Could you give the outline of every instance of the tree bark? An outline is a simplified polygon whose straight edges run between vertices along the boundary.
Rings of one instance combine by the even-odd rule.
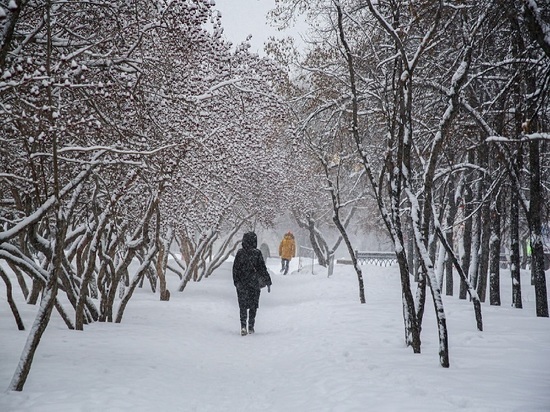
[[[447,251],[452,260],[455,267],[461,279],[464,283],[472,301],[474,307],[474,311],[478,330],[483,331],[482,315],[481,308],[481,303],[477,295],[477,293],[470,283],[460,263],[452,250],[446,241],[445,237],[440,228],[436,228],[436,233],[442,243]]]
[[[143,278],[153,259],[158,250],[158,248],[155,241],[155,243],[149,250],[143,261],[138,269],[136,274],[131,282],[122,299],[117,312],[117,315],[115,319],[115,323],[120,323],[122,319],[125,309],[136,288],[139,283]]]
[[[458,207],[456,202],[453,183],[451,182],[448,189],[449,195],[448,208],[446,216],[446,228],[445,237],[450,248],[453,249],[453,226]],[[447,252],[445,263],[445,290],[447,296],[453,296],[454,291],[453,272],[453,264],[452,259]]]
[[[476,207],[480,204],[482,197],[480,189],[480,180],[478,179],[475,185],[474,194],[475,203],[474,207],[476,210],[472,217],[472,228],[471,230],[472,236],[470,258],[470,264],[468,270],[468,276],[473,287],[477,290],[478,284],[479,264],[481,237],[481,216],[480,209]]]
[[[3,22],[2,26],[2,30],[0,34],[0,71],[4,72],[6,57],[9,51],[11,43],[14,37],[14,30],[20,15],[29,0],[14,0],[16,7],[14,8],[8,7],[5,12],[7,14],[4,18],[5,22]]]
[[[11,262],[7,262],[11,270],[15,273],[17,280],[22,292],[25,299],[29,298],[29,290],[25,281],[23,274],[19,268]]]
[[[530,181],[530,197],[529,220],[531,239],[532,254],[531,259],[534,281],[536,304],[536,313],[538,317],[549,317],[547,288],[544,267],[544,250],[541,230],[542,224],[541,217],[543,197],[540,175],[540,146],[538,141],[532,141],[529,145]]]
[[[7,301],[14,316],[17,326],[19,330],[25,330],[25,328],[22,320],[12,295],[12,287],[10,279],[0,266],[0,277],[3,279],[6,286]]]
[[[490,262],[489,269],[489,291],[490,295],[489,299],[491,305],[501,305],[500,286],[500,260],[501,238],[501,216],[499,212],[499,204],[500,196],[496,196],[493,200],[490,207],[490,229],[489,252],[489,258]]]
[[[174,235],[172,228],[170,227],[167,232],[166,237],[163,239],[158,238],[157,241],[159,244],[159,252],[157,258],[156,266],[156,270],[157,276],[159,280],[160,300],[163,301],[168,301],[170,298],[170,292],[167,288],[166,277],[166,269],[169,252],[170,245],[172,242]],[[160,213],[157,212],[157,219],[160,220]]]
[[[463,243],[464,249],[461,261],[461,265],[465,273],[468,273],[471,261],[472,239],[472,213],[473,209],[472,204],[472,195],[469,186],[469,182],[470,180],[467,173],[463,199],[464,222]],[[459,299],[466,299],[467,292],[468,288],[463,278],[461,278],[459,294]],[[472,153],[468,152],[469,161],[473,162]]]
[[[309,213],[306,218],[307,218],[307,227],[309,235],[310,242],[313,250],[318,259],[318,263],[320,266],[327,267],[328,265],[328,260],[321,248],[317,239],[316,229],[315,225],[315,221]]]
[[[512,307],[517,308],[522,308],[521,280],[520,275],[519,234],[519,202],[517,190],[512,187],[510,191],[510,269],[512,281]],[[518,158],[522,157],[518,154]]]
[[[541,1],[542,5],[538,4],[538,0],[523,0],[524,6],[525,22],[530,35],[540,46],[548,58],[550,55],[550,39],[548,35],[548,23],[543,20],[542,13],[544,9],[545,0]],[[545,7],[548,7],[547,2]]]
[[[40,295],[40,293],[42,289],[42,284],[38,280],[33,278],[32,283],[30,294],[28,295],[27,302],[28,304],[35,305],[37,302]]]
[[[56,218],[56,229],[50,273],[43,292],[40,307],[28,337],[19,362],[11,382],[9,386],[9,390],[18,391],[22,391],[27,379],[38,345],[49,322],[52,311],[55,305],[58,287],[58,272],[62,270],[63,240],[65,236],[66,229],[66,225],[62,218],[62,212],[57,209]]]
[[[490,223],[490,202],[483,198],[480,212],[481,220],[480,234],[481,236],[479,256],[479,267],[477,289],[478,296],[481,302],[485,302],[486,296],[488,276],[489,260]],[[489,153],[488,148],[486,144],[482,144],[479,149],[479,160],[480,166],[487,170],[489,166],[489,161],[488,157]],[[490,184],[487,184],[489,179],[490,174],[486,173],[481,176],[481,191],[482,195],[486,193]]]
[[[52,310],[55,304],[57,291],[57,280],[53,270],[52,273],[44,291],[41,304],[22,353],[21,358],[11,382],[9,386],[9,390],[16,391],[22,391],[29,373],[36,350],[43,334],[49,322]]]

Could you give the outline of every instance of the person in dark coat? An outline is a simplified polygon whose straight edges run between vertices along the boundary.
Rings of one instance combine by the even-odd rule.
[[[234,262],[232,271],[233,275],[233,281],[236,288],[240,312],[241,332],[243,336],[249,333],[254,333],[254,326],[256,313],[259,306],[259,300],[261,288],[267,286],[269,292],[272,284],[270,276],[268,272],[261,252],[257,247],[257,235],[253,232],[248,232],[243,235],[242,244],[242,248],[238,250]],[[248,330],[247,327],[247,319],[248,321]]]

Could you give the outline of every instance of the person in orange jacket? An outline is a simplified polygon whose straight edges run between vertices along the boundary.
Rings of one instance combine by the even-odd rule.
[[[296,252],[295,238],[291,231],[288,231],[284,236],[280,244],[279,249],[279,256],[281,257],[281,261],[282,267],[281,271],[284,275],[288,274],[290,260],[295,256]]]

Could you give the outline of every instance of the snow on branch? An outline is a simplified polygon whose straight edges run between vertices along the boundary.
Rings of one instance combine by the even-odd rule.
[[[537,41],[546,54],[546,55],[550,57],[550,24],[547,23],[543,17],[543,12],[541,8],[545,6],[539,6],[535,0],[524,0],[525,9],[525,13],[527,17],[528,27],[531,33],[535,36]]]
[[[221,82],[209,88],[207,92],[200,95],[190,97],[189,100],[198,101],[196,102],[212,98],[214,96],[214,92],[219,89],[228,86],[236,84],[244,80],[245,79],[239,78],[235,78],[237,79],[233,79]]]
[[[39,207],[35,211],[8,230],[0,232],[0,243],[5,242],[19,234],[29,226],[39,221],[54,205],[57,200],[55,195],[52,195]],[[70,192],[88,176],[90,175],[94,168],[100,164],[100,162],[96,160],[106,152],[102,151],[100,153],[96,153],[93,160],[88,163],[88,167],[82,171],[61,190],[59,194],[60,198],[65,196]]]
[[[532,133],[530,134],[521,135],[517,138],[512,138],[496,135],[490,136],[485,140],[488,142],[515,143],[521,143],[533,141],[550,141],[550,133]]]
[[[28,183],[34,183],[34,180],[29,178],[24,177],[15,175],[16,174],[8,173],[0,173],[0,179],[8,179],[21,180]]]
[[[184,145],[185,144],[179,143],[177,144],[172,144],[160,147],[152,150],[146,151],[140,151],[125,149],[119,149],[107,146],[72,146],[59,149],[57,153],[80,152],[90,152],[99,151],[108,152],[127,155],[141,155],[146,156],[153,155],[165,150]],[[51,156],[50,153],[39,152],[31,155],[31,159],[32,158],[43,156]]]

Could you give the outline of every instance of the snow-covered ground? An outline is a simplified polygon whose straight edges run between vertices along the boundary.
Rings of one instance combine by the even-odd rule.
[[[367,304],[359,304],[357,280],[350,266],[337,265],[331,279],[322,268],[297,270],[297,259],[290,262],[295,271],[287,276],[278,274],[279,260],[269,258],[268,265],[274,272],[272,293],[262,291],[255,335],[240,337],[237,301],[231,278],[231,262],[227,262],[210,278],[189,285],[183,293],[176,292],[177,279],[170,279],[172,294],[170,302],[162,302],[147,288],[137,291],[127,307],[122,324],[94,323],[81,332],[67,330],[59,315],[55,313],[36,354],[30,375],[23,392],[6,392],[28,333],[18,332],[6,301],[4,284],[0,283],[0,411],[156,411],[464,411],[550,411],[550,319],[535,317],[534,296],[527,271],[522,273],[524,310],[510,308],[510,277],[505,270],[502,277],[503,305],[499,307],[483,306],[484,333],[477,331],[471,302],[444,296],[450,341],[450,369],[439,367],[436,327],[432,304],[427,307],[422,336],[422,354],[416,355],[404,346],[400,288],[397,269],[364,265]],[[31,326],[36,308],[25,304],[18,293],[17,300],[27,328]]]

